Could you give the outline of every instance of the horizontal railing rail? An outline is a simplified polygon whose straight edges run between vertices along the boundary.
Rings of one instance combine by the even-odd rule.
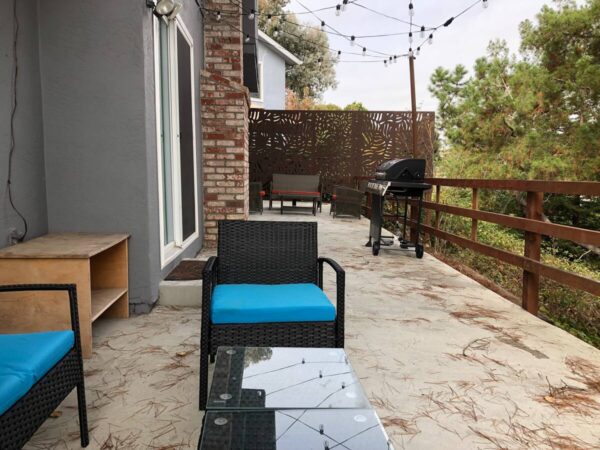
[[[540,277],[550,279],[564,285],[600,296],[600,281],[560,269],[541,262],[541,238],[545,236],[562,239],[595,248],[600,247],[600,231],[552,223],[543,219],[543,197],[545,193],[582,196],[587,198],[600,196],[600,182],[581,182],[525,180],[498,180],[427,178],[426,181],[434,186],[434,200],[426,199],[422,205],[427,211],[435,213],[433,219],[422,225],[422,230],[428,235],[523,269],[522,307],[533,314],[538,314]],[[525,217],[518,217],[510,215],[480,210],[478,208],[480,190],[508,190],[526,193]],[[478,241],[478,224],[480,220],[524,232],[524,254],[520,255],[503,249],[488,245]],[[471,208],[449,205],[440,202],[441,187],[460,188],[469,188],[472,192]],[[440,225],[442,213],[471,219],[470,239],[441,229]],[[416,201],[409,200],[411,212],[409,222],[413,230],[416,225],[415,218]],[[367,194],[365,213],[370,216],[371,197]],[[356,179],[357,184],[368,177],[361,177]]]

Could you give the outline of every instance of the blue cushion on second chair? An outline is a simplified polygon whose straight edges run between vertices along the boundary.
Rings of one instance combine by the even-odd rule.
[[[27,393],[34,383],[32,375],[27,373],[3,372],[0,365],[0,416],[22,397]]]
[[[335,308],[321,289],[313,283],[303,284],[284,284],[272,285],[250,284],[227,284],[217,285],[213,291],[211,318],[213,323],[219,324],[234,323],[302,322],[327,321],[334,321],[336,315]]]
[[[0,373],[6,373],[10,371],[20,373],[31,373],[35,383],[40,379],[59,361],[63,358],[74,345],[74,334],[72,330],[66,331],[56,331],[20,334],[0,334]]]

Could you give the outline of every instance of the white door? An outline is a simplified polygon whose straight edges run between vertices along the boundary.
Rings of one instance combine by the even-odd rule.
[[[163,267],[176,257],[186,246],[198,237],[197,168],[195,117],[193,42],[182,21],[178,18],[167,23],[155,17],[154,24],[156,97],[158,171],[159,198],[161,237],[161,262]]]

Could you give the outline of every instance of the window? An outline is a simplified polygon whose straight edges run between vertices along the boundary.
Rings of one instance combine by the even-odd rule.
[[[154,28],[157,138],[161,263],[163,267],[172,260],[199,235],[198,227],[197,176],[197,157],[196,153],[193,42],[183,23],[179,18],[167,23],[154,17]]]

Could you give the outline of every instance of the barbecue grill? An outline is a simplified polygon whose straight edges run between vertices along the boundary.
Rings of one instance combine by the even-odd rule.
[[[417,258],[423,258],[423,246],[419,242],[423,193],[431,188],[430,184],[424,182],[426,163],[424,159],[394,159],[385,162],[378,166],[374,179],[370,180],[367,184],[366,192],[372,194],[372,203],[369,240],[365,246],[372,247],[372,254],[378,256],[381,246],[393,246],[393,236],[382,237],[381,233],[384,217],[385,200],[396,201],[396,220],[398,224],[400,218],[398,206],[400,199],[404,199],[404,210],[402,232],[400,243],[400,248],[405,249],[414,248]],[[409,198],[418,200],[417,221],[414,242],[408,241],[406,237],[406,229]]]

